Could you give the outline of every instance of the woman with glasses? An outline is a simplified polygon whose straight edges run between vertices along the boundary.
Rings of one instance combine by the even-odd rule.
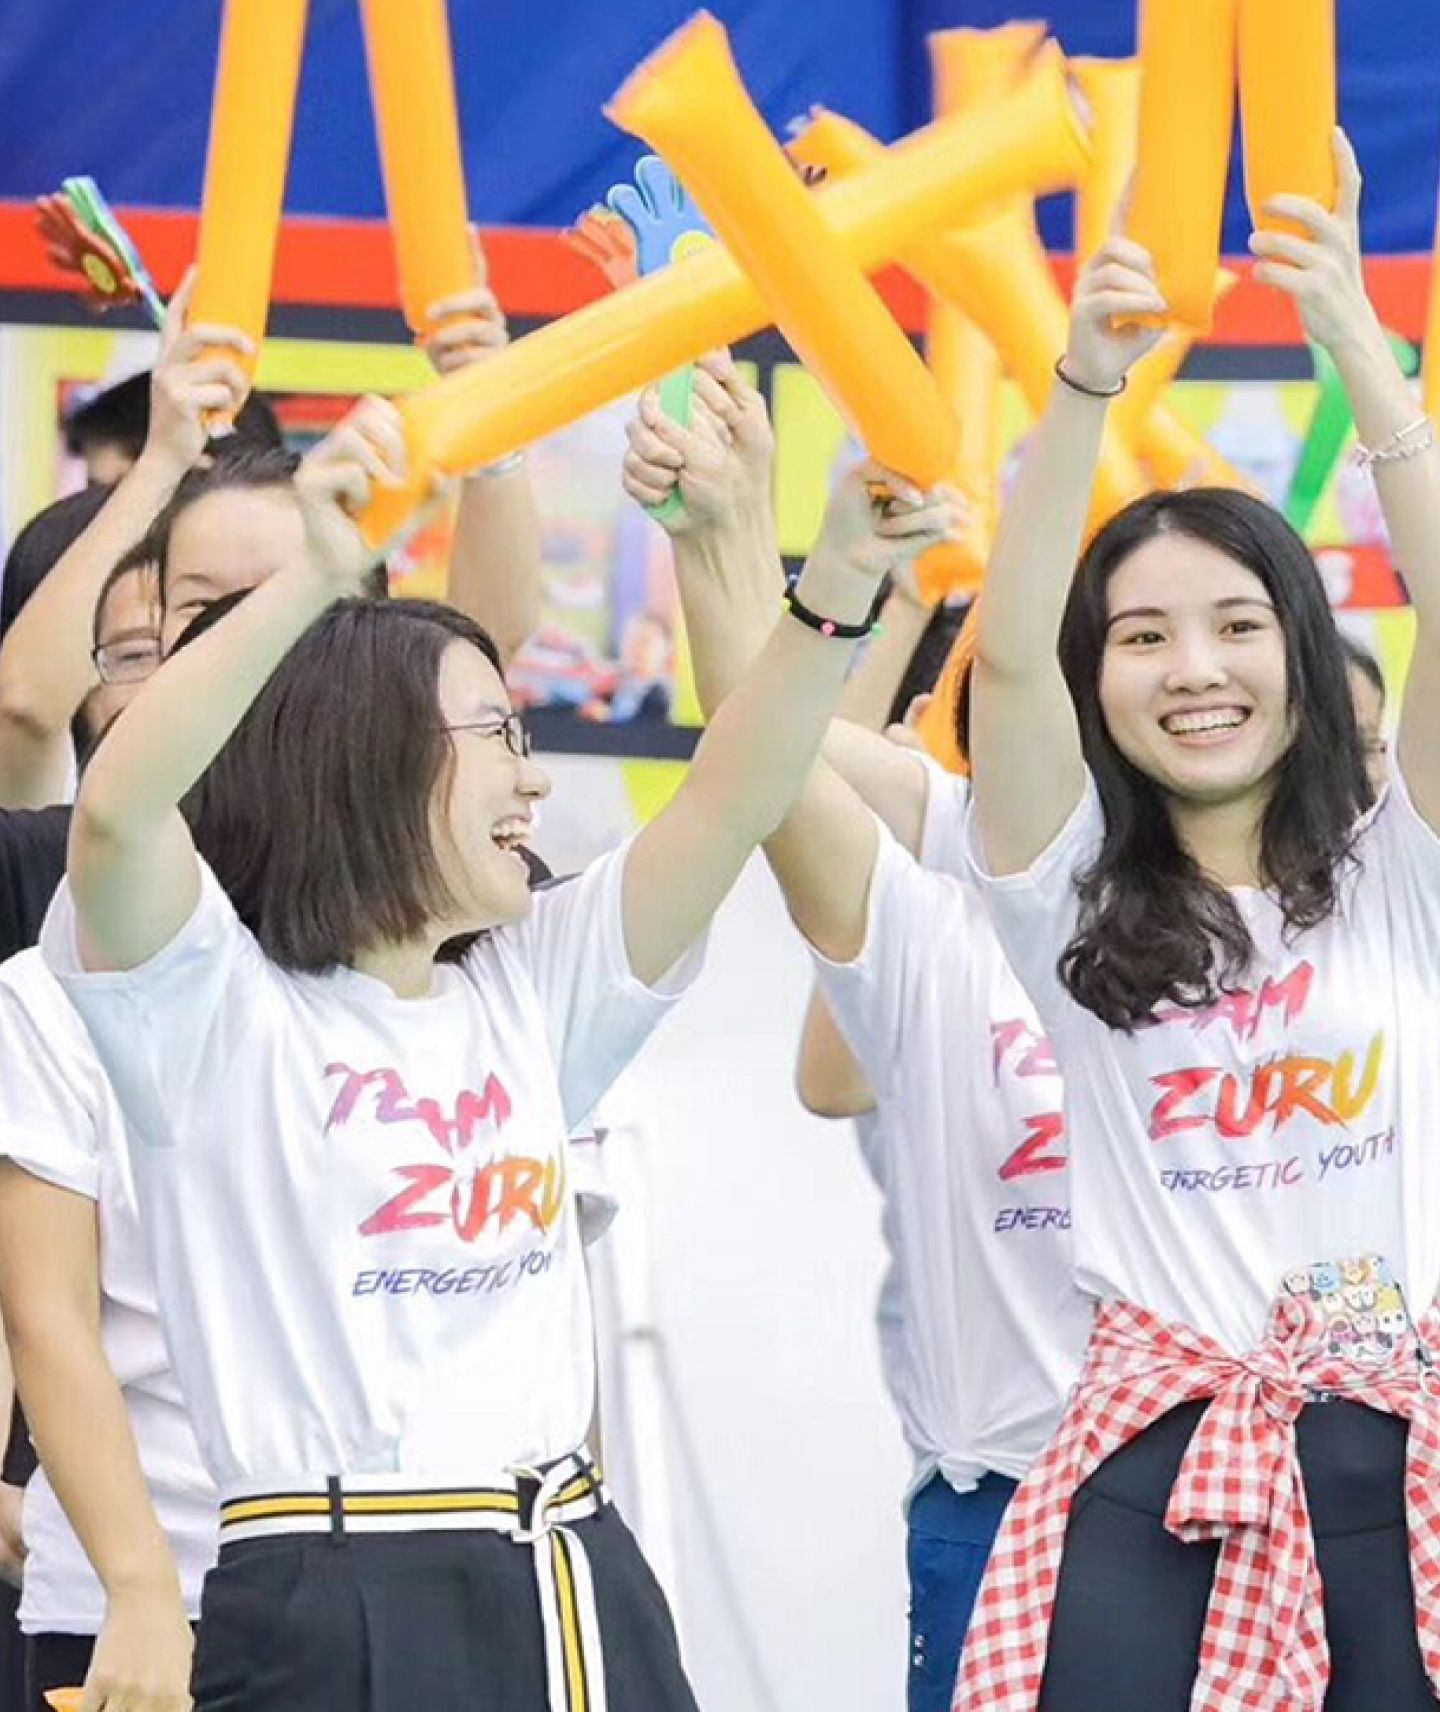
[[[91,762],[76,807],[69,880],[46,927],[45,950],[91,1033],[122,1105],[171,1348],[205,1460],[222,1493],[220,1564],[206,1582],[195,1689],[202,1712],[381,1712],[398,1707],[668,1711],[693,1707],[664,1600],[582,1449],[593,1389],[591,1327],[564,1142],[692,977],[697,944],[743,863],[782,820],[809,768],[884,572],[950,528],[948,508],[910,493],[882,514],[858,477],[841,489],[792,603],[753,672],[713,721],[673,802],[635,838],[565,886],[531,897],[524,847],[548,786],[512,710],[493,642],[471,621],[441,605],[355,598],[370,562],[342,508],[403,473],[404,440],[392,411],[371,401],[298,480],[306,548],[153,675]],[[712,571],[762,549],[738,502]]]

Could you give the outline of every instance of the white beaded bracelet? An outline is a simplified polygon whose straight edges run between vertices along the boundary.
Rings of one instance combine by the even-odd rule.
[[[1435,424],[1428,415],[1423,415],[1397,431],[1382,446],[1373,449],[1357,444],[1354,456],[1356,464],[1363,468],[1378,463],[1406,460],[1422,453],[1435,444]]]

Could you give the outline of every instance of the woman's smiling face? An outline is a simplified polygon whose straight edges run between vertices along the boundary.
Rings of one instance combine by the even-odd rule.
[[[1284,632],[1265,586],[1256,574],[1216,547],[1177,532],[1163,532],[1146,541],[1116,568],[1107,586],[1107,626],[1099,690],[1100,707],[1113,742],[1128,761],[1172,796],[1196,804],[1230,802],[1265,788],[1293,740]]]

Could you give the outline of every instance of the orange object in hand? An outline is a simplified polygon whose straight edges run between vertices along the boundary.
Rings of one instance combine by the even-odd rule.
[[[435,330],[427,311],[431,305],[465,291],[477,283],[469,233],[461,145],[446,0],[361,0],[372,96],[404,315],[417,336]]]
[[[1087,261],[1107,240],[1123,195],[1135,172],[1140,108],[1141,68],[1136,59],[1115,60],[1081,57],[1068,62],[1090,112],[1091,159],[1077,192],[1075,224],[1075,253],[1078,261]]]
[[[950,772],[969,774],[969,760],[959,741],[959,703],[966,681],[974,667],[978,633],[979,602],[978,598],[968,612],[948,656],[932,697],[916,724],[916,732],[933,758]]]
[[[946,401],[953,408],[959,427],[956,459],[947,479],[963,498],[968,516],[959,539],[939,543],[922,554],[915,567],[916,584],[923,599],[929,604],[978,590],[985,574],[998,508],[998,477],[1002,453],[1001,364],[989,338],[969,317],[945,302],[931,302],[927,354],[929,368]]]
[[[244,358],[229,348],[222,355],[253,373],[265,332],[290,151],[308,0],[226,0],[210,129],[197,255],[198,277],[189,312],[190,323],[236,327],[253,341],[254,353]],[[213,428],[230,425],[216,418]]]
[[[412,476],[403,488],[378,489],[359,520],[368,542],[377,547],[390,539],[432,491],[435,475],[460,475],[530,443],[716,347],[747,336],[767,323],[766,306],[757,289],[718,245],[662,269],[514,342],[480,364],[457,372],[406,399],[402,406]],[[1084,162],[1084,140],[1069,106],[1059,62],[1052,59],[1037,69],[1014,95],[971,117],[934,124],[892,146],[872,169],[844,182],[820,187],[815,200],[856,267],[871,272],[926,230],[940,230],[1000,197],[1051,192],[1073,183]]]
[[[703,11],[676,34],[626,82],[606,110],[615,123],[639,136],[668,162],[697,201],[724,245],[756,283],[785,335],[867,449],[881,463],[928,489],[950,472],[957,444],[957,426],[917,352],[796,175],[748,96],[737,72],[724,27]]]
[[[1126,233],[1150,251],[1172,322],[1200,335],[1210,331],[1234,119],[1238,0],[1142,0],[1140,15],[1141,84],[1137,173]]]
[[[83,1699],[83,1688],[58,1688],[45,1691],[43,1698],[54,1712],[79,1712]]]
[[[1265,202],[1279,194],[1304,195],[1333,210],[1337,191],[1333,136],[1337,122],[1335,0],[1241,0],[1239,23],[1239,73],[1246,195],[1255,228],[1309,236],[1308,228],[1264,214]]]
[[[1054,363],[1066,347],[1069,314],[1027,202],[1012,197],[997,212],[962,228],[930,234],[901,250],[898,259],[937,298],[957,305],[985,331],[1034,414],[1042,414],[1054,383]],[[837,189],[885,153],[881,144],[853,122],[821,109],[791,145],[791,155],[807,164],[821,165],[840,179]],[[1135,458],[1122,438],[1108,425],[1096,476],[1096,506],[1103,519],[1144,492],[1146,484]],[[960,122],[977,123],[978,113]],[[1048,50],[1042,64],[1059,50]]]

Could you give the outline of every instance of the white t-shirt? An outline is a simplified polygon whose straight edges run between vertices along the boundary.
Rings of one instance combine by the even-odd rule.
[[[1388,1258],[1416,1316],[1430,1306],[1440,1280],[1440,840],[1418,815],[1397,772],[1384,798],[1363,824],[1337,912],[1286,944],[1279,908],[1265,892],[1241,889],[1234,894],[1257,948],[1242,989],[1203,1012],[1163,1006],[1158,1022],[1130,1034],[1111,1029],[1069,997],[1056,966],[1075,929],[1078,910],[1072,879],[1098,853],[1103,814],[1092,783],[1065,828],[1025,874],[983,880],[1002,942],[1049,1029],[1065,1079],[1071,1144],[1077,1279],[1101,1298],[1123,1298],[1209,1334],[1237,1354],[1255,1345],[1287,1271],[1373,1252]]]
[[[912,1493],[938,1470],[957,1491],[969,1490],[987,1470],[1020,1479],[1054,1432],[1089,1334],[1093,1305],[1073,1287],[1060,1085],[1052,1056],[1025,995],[1004,961],[974,884],[921,867],[882,829],[864,949],[850,965],[815,957],[826,996],[876,1095],[878,1126],[866,1154],[885,1198],[884,1226],[897,1269],[882,1297],[882,1358],[916,1464]],[[956,854],[956,842],[935,824],[939,813],[952,824],[963,814],[964,784],[932,777],[922,852]]]
[[[0,1153],[40,1178],[96,1201],[100,1240],[101,1340],[123,1394],[152,1502],[174,1552],[188,1612],[198,1617],[201,1582],[215,1554],[215,1498],[191,1431],[161,1333],[152,1274],[142,1239],[120,1111],[80,1019],[35,949],[0,965]],[[41,1467],[28,1484],[22,1524],[28,1550],[20,1614],[26,1633],[97,1633],[104,1615],[104,1592]]]
[[[698,948],[654,990],[634,979],[624,947],[621,902],[625,847],[563,886],[537,893],[529,917],[482,937],[461,965],[438,966],[430,996],[401,1001],[383,983],[348,969],[317,977],[284,972],[266,959],[207,869],[197,910],[173,941],[146,964],[125,973],[84,974],[76,960],[72,898],[63,886],[42,933],[43,950],[84,1018],[121,1102],[174,1361],[206,1464],[222,1493],[252,1492],[289,1475],[401,1474],[419,1484],[476,1483],[566,1454],[582,1442],[592,1416],[593,1366],[590,1311],[565,1142],[698,969]]]
[[[141,1230],[121,1112],[84,1025],[37,949],[30,949],[0,967],[0,1153],[39,1178],[96,1202],[100,1242],[101,1342],[119,1383],[152,1503],[174,1554],[188,1614],[198,1619],[202,1581],[216,1553],[216,1496],[185,1413],[163,1338],[151,1266]],[[42,1467],[27,1486],[23,1523],[27,1552],[20,1618],[26,1633],[98,1634],[105,1614],[105,1593]],[[594,1136],[572,1137],[567,1155],[585,1243],[601,1237],[619,1207]]]

